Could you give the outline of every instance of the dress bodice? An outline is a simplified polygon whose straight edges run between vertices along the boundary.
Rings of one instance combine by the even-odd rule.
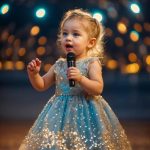
[[[54,68],[56,79],[56,90],[55,94],[58,95],[81,95],[85,92],[83,92],[83,88],[77,83],[76,83],[75,87],[71,87],[69,86],[69,82],[67,78],[67,63],[66,59],[61,58],[57,60],[54,66],[55,70]],[[81,74],[87,77],[88,77],[88,72],[89,64],[95,60],[98,60],[98,58],[94,57],[91,57],[87,58],[76,61],[76,67],[80,70]]]

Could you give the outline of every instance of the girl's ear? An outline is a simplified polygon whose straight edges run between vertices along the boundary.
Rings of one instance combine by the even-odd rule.
[[[89,49],[95,46],[96,42],[96,38],[91,38],[89,41],[88,45],[87,46],[88,50]]]

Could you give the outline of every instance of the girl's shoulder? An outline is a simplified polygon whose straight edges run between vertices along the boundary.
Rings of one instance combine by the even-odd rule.
[[[65,62],[67,60],[64,58],[58,58],[55,63],[55,64],[59,64]]]
[[[56,73],[60,71],[60,68],[64,68],[66,66],[65,59],[63,58],[59,58],[55,61],[54,66],[54,72]]]
[[[97,57],[89,57],[88,61],[91,63],[95,61],[99,61],[101,60]]]
[[[102,66],[100,61],[99,57],[87,57],[87,58],[79,60],[76,61],[76,64],[79,68],[84,69],[88,72],[89,72],[89,70],[92,66],[92,68],[98,65],[99,63],[100,68]]]
[[[96,61],[98,61],[100,64],[100,59],[97,57],[89,57],[79,60],[77,60],[77,63],[82,63],[80,62],[87,64],[87,65],[92,63]]]

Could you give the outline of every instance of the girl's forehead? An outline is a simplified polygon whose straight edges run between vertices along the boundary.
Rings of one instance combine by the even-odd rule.
[[[66,19],[65,23],[66,22],[69,21],[75,22],[73,21],[80,22],[87,22],[87,19],[86,19],[82,17],[83,18],[79,17],[74,17]]]
[[[67,20],[66,20],[63,25],[63,28],[74,27],[79,27],[86,28],[88,24],[88,23],[85,19],[77,18],[72,18]]]

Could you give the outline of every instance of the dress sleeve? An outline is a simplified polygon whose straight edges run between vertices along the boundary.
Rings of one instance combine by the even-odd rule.
[[[56,68],[58,59],[54,64],[54,72],[56,75]]]
[[[60,58],[57,60],[56,61],[54,64],[54,73],[57,74],[59,68],[58,68],[62,62],[63,61],[65,60],[62,58]]]
[[[88,70],[90,65],[91,64],[96,61],[98,62],[101,68],[102,71],[102,64],[99,58],[97,57],[91,57],[93,58],[89,59],[87,64],[88,66]]]

